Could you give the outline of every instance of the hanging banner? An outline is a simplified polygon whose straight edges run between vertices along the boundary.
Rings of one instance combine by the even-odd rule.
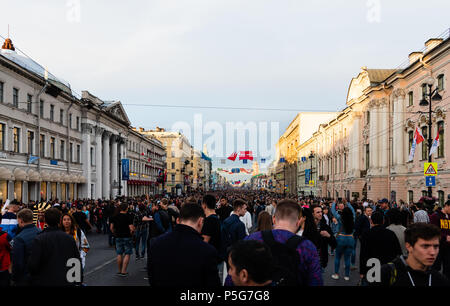
[[[130,174],[129,167],[129,159],[122,159],[122,180],[129,180],[129,172]]]
[[[305,169],[305,185],[309,185],[310,177],[311,170],[309,169]]]

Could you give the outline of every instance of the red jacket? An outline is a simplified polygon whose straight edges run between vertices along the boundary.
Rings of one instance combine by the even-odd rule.
[[[7,233],[2,231],[0,227],[0,272],[8,270],[11,262],[10,257],[11,250],[11,246],[7,239]]]

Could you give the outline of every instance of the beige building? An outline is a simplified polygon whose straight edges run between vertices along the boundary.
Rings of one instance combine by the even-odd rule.
[[[297,167],[298,159],[298,148],[300,144],[308,139],[317,128],[320,123],[329,119],[337,113],[333,112],[309,112],[307,113],[298,113],[282,135],[276,145],[276,158],[275,162],[276,174],[276,192],[283,193],[298,195],[297,185],[298,181],[298,171]],[[284,158],[286,162],[280,162],[280,158]]]
[[[439,174],[432,194],[442,203],[450,192],[450,170],[447,162],[446,153],[450,148],[445,136],[447,124],[446,112],[448,108],[448,78],[450,63],[450,34],[448,30],[439,37],[428,40],[423,51],[410,53],[408,62],[395,69],[368,69],[364,66],[358,76],[350,82],[345,109],[331,120],[323,123],[314,134],[310,143],[300,144],[306,156],[310,144],[315,144],[317,155],[317,165],[319,178],[317,187],[319,196],[331,197],[366,198],[375,200],[386,198],[397,201],[414,202],[427,192],[423,170],[429,150],[425,141],[417,146],[413,161],[409,162],[408,159],[416,126],[427,139],[428,106],[419,106],[420,102],[428,91],[428,83],[433,85],[432,90],[437,88],[442,100],[432,102],[432,139],[440,128],[440,145],[438,150],[432,157],[438,164]]]
[[[165,186],[165,190],[170,193],[187,192],[192,188],[190,177],[191,168],[192,146],[185,136],[178,132],[168,132],[164,129],[158,127],[154,130],[147,130],[139,129],[139,133],[145,136],[155,138],[161,142],[166,151],[166,162],[167,180]]]

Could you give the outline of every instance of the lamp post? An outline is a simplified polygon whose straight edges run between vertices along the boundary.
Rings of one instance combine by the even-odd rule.
[[[434,84],[434,80],[431,76],[426,80],[426,84],[428,87],[428,92],[423,93],[423,97],[419,104],[421,106],[429,106],[428,117],[428,153],[430,150],[433,142],[432,135],[432,101],[441,101],[442,99],[438,92],[439,90],[437,86],[433,91],[432,88]],[[430,185],[428,188],[428,195],[431,199],[432,195],[432,188]],[[429,153],[428,162],[432,162],[432,157]]]
[[[313,151],[312,150],[309,156],[310,162],[311,162],[310,167],[310,181],[313,180],[313,166],[312,166],[314,155]],[[313,193],[312,186],[310,186],[311,188],[311,196],[313,196]]]

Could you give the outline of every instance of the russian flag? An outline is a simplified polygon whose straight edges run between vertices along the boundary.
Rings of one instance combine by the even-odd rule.
[[[436,152],[438,148],[439,144],[439,130],[437,134],[437,135],[434,141],[433,142],[432,146],[430,150],[429,156],[430,156]]]

